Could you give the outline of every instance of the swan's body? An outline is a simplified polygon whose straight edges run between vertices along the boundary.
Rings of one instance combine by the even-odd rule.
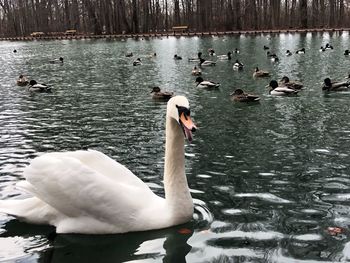
[[[0,200],[0,211],[15,216],[24,221],[37,224],[48,224],[56,226],[56,233],[76,233],[95,234],[120,233],[164,228],[187,222],[193,217],[193,204],[185,175],[184,140],[184,133],[190,142],[195,127],[190,118],[189,104],[186,98],[182,96],[177,96],[168,101],[166,123],[166,137],[164,178],[165,198],[159,197],[152,192],[149,187],[124,166],[100,152],[94,150],[56,153],[48,153],[34,159],[24,171],[25,180],[18,184],[34,195],[34,197],[22,200]]]

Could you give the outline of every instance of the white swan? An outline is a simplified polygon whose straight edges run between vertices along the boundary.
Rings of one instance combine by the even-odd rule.
[[[164,178],[165,198],[159,197],[152,192],[149,187],[124,166],[100,152],[94,150],[56,153],[48,153],[34,159],[24,171],[25,180],[18,184],[35,196],[22,200],[0,200],[0,211],[17,217],[21,220],[32,223],[55,225],[57,233],[72,233],[95,234],[120,233],[164,228],[190,221],[193,214],[193,203],[188,186],[185,174],[184,141],[184,134],[190,142],[192,138],[192,133],[196,128],[191,119],[188,100],[182,96],[176,96],[169,100],[167,106]]]

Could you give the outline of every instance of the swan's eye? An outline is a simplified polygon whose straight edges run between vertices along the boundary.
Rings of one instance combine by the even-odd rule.
[[[190,116],[190,109],[188,109],[188,108],[176,105],[176,106],[178,109],[179,116],[181,116],[182,112],[183,113],[187,121],[187,116]]]

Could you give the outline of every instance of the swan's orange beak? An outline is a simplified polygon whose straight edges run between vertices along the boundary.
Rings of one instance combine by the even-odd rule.
[[[180,116],[180,121],[181,125],[183,128],[184,133],[186,138],[187,138],[190,143],[192,142],[192,132],[196,131],[197,127],[196,126],[193,122],[189,115],[186,115],[186,114],[182,112]]]

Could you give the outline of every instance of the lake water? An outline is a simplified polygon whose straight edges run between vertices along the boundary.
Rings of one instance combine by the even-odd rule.
[[[101,151],[124,164],[149,185],[159,196],[164,194],[162,181],[166,103],[153,101],[150,96],[151,87],[156,86],[189,97],[193,118],[199,128],[191,145],[186,144],[186,168],[188,181],[196,206],[193,220],[186,224],[162,230],[116,235],[55,235],[54,227],[25,224],[5,215],[0,215],[0,261],[19,262],[306,262],[336,262],[350,260],[349,226],[350,216],[350,92],[323,95],[321,88],[323,79],[328,76],[335,80],[344,80],[350,70],[350,58],[343,56],[344,49],[350,49],[349,34],[345,33],[291,34],[225,37],[194,37],[112,40],[68,40],[0,43],[0,199],[25,198],[27,194],[15,188],[15,183],[23,179],[22,172],[31,159],[45,152],[74,150],[91,148]],[[196,89],[191,70],[195,64],[186,60],[201,50],[208,59],[207,51],[213,47],[218,55],[238,48],[242,53],[232,56],[245,64],[245,70],[237,72],[232,69],[233,61],[218,61],[216,66],[202,69],[204,78],[220,82],[222,87],[216,91]],[[251,74],[256,66],[271,72],[274,79],[279,79],[284,75],[304,83],[305,89],[295,97],[271,97],[265,87],[271,79],[254,79]],[[25,88],[16,86],[15,81],[20,73],[53,86],[53,93],[32,94]],[[237,87],[261,96],[260,103],[251,105],[235,103],[228,96]],[[265,44],[281,58],[278,64],[266,59]],[[307,54],[285,57],[286,49],[293,51],[304,46]],[[50,64],[49,59],[64,57],[64,65]],[[318,50],[328,42],[335,48],[322,53]],[[139,56],[143,62],[143,66],[133,67],[132,61]],[[174,54],[182,55],[183,61],[173,61]],[[335,234],[328,227],[339,227],[341,233]],[[134,58],[125,57],[126,52],[134,52]],[[148,57],[156,51],[157,57]]]

